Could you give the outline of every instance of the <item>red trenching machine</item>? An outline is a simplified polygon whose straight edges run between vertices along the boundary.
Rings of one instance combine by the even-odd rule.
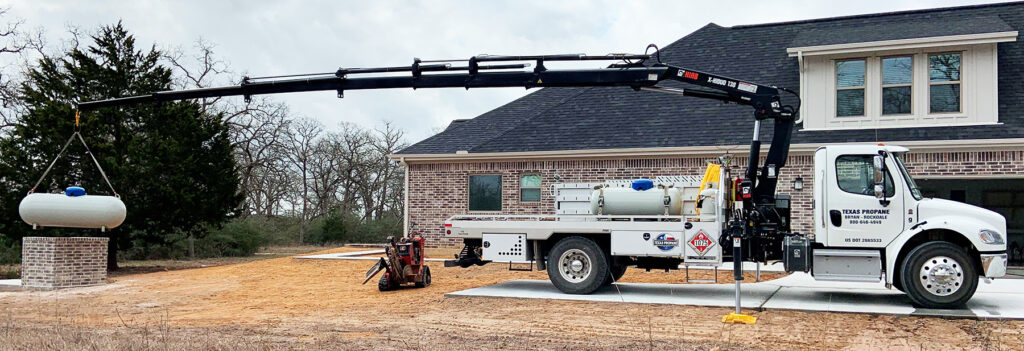
[[[385,249],[387,258],[381,258],[367,273],[363,283],[370,281],[379,271],[385,271],[378,283],[378,290],[387,291],[412,283],[417,289],[431,285],[431,277],[429,267],[425,265],[424,248],[424,238],[418,233],[409,238],[396,239],[392,237],[387,238],[389,246]]]

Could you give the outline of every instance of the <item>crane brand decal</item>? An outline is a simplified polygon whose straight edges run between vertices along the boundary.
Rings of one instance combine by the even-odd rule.
[[[699,74],[697,73],[683,70],[679,70],[678,72],[678,76],[688,79],[694,80],[698,80],[699,78]]]
[[[728,80],[726,79],[714,77],[709,76],[707,82],[718,85],[726,86],[732,88],[736,88],[737,86],[737,82]]]
[[[700,256],[704,256],[715,245],[714,241],[710,239],[703,230],[701,230],[691,238],[688,242],[689,246],[695,250]]]
[[[678,246],[678,240],[672,234],[668,233],[662,233],[657,236],[653,242],[656,247],[663,251],[669,251],[673,249]]]

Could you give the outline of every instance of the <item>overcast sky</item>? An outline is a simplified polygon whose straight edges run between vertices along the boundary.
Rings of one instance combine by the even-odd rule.
[[[466,58],[478,54],[527,54],[641,52],[649,42],[664,46],[710,22],[726,26],[983,3],[992,1],[911,0],[807,1],[579,1],[575,0],[545,1],[285,1],[200,1],[0,0],[10,11],[8,20],[22,18],[27,28],[42,28],[52,43],[65,36],[65,27],[70,23],[90,32],[99,26],[122,21],[144,47],[155,44],[162,48],[189,47],[200,37],[217,45],[216,53],[236,72],[257,76],[333,71],[339,67],[409,65],[413,58]],[[372,127],[386,119],[407,131],[411,142],[419,141],[456,118],[471,118],[527,94],[524,89],[504,88],[500,89],[475,89],[352,91],[339,101],[333,92],[300,93],[275,96],[290,105],[293,113],[318,120],[333,130],[342,120]]]

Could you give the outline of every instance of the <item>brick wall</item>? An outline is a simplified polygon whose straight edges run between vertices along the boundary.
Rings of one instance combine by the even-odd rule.
[[[481,213],[468,211],[468,176],[474,174],[502,174],[502,214],[553,214],[554,199],[549,185],[561,182],[595,182],[607,180],[676,175],[702,175],[709,157],[675,157],[666,158],[600,159],[582,160],[517,161],[424,163],[409,165],[409,205],[410,231],[423,233],[428,239],[428,246],[459,246],[460,240],[443,238],[443,221],[453,215]],[[909,171],[916,177],[937,176],[1024,175],[1024,151],[983,151],[979,152],[934,153],[909,153],[905,159]],[[793,231],[810,234],[812,227],[813,155],[791,155],[779,178],[778,193],[791,194],[793,201]],[[540,174],[542,179],[542,202],[519,202],[519,177],[525,174]],[[735,157],[732,162],[733,174],[741,174],[747,157]],[[798,176],[803,178],[804,188],[800,190],[793,190],[793,180]],[[559,182],[554,179],[556,174],[562,178]]]
[[[35,289],[55,289],[106,284],[108,238],[74,237],[24,237],[22,245],[22,274],[21,279],[23,287]]]

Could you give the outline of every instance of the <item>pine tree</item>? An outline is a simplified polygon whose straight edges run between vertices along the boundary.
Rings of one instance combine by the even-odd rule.
[[[30,72],[22,90],[29,111],[0,143],[0,233],[16,241],[26,235],[106,235],[110,237],[108,269],[117,269],[116,252],[129,248],[135,242],[164,245],[169,234],[178,232],[200,237],[209,226],[222,224],[240,205],[239,181],[226,126],[218,116],[205,115],[197,104],[190,102],[159,103],[101,109],[82,113],[80,131],[128,208],[128,217],[123,225],[104,234],[94,230],[52,229],[35,232],[19,220],[18,204],[75,129],[75,102],[138,95],[171,88],[172,71],[159,63],[160,52],[152,46],[148,51],[136,50],[134,37],[118,24],[102,27],[92,38],[95,43],[84,50],[74,49],[62,57],[42,59]],[[80,145],[72,145],[37,190],[43,192],[62,189],[68,185],[81,184],[91,194],[110,194],[110,190]]]

